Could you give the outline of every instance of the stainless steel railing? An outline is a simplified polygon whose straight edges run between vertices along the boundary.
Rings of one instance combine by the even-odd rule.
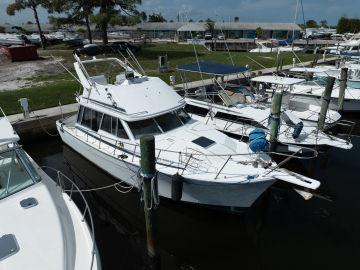
[[[60,171],[54,168],[47,166],[41,166],[42,169],[47,170],[47,169],[56,173],[56,179],[54,179],[56,183],[60,188],[62,192],[66,192],[68,194],[70,202],[72,199],[73,193],[77,193],[81,195],[80,196],[85,206],[85,208],[82,212],[82,222],[86,222],[85,217],[86,219],[86,214],[88,215],[90,224],[91,232],[90,232],[93,244],[92,245],[92,253],[90,265],[90,270],[92,270],[94,265],[95,260],[96,248],[94,225],[93,217],[88,203],[83,193],[79,188],[76,183]],[[69,189],[66,185],[66,182],[71,185]]]

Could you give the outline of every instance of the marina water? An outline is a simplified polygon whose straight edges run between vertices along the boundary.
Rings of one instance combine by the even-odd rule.
[[[352,140],[354,146],[351,150],[331,149],[314,160],[306,161],[293,160],[286,166],[299,173],[321,180],[322,184],[315,197],[306,202],[293,190],[281,187],[275,187],[266,192],[250,209],[231,213],[218,209],[213,209],[161,199],[158,215],[158,243],[162,259],[162,269],[305,269],[340,269],[353,268],[359,265],[360,243],[360,205],[359,193],[360,187],[359,167],[360,138],[353,135]],[[143,211],[137,189],[123,195],[113,187],[98,191],[85,193],[91,205],[95,223],[95,236],[102,261],[103,269],[144,269],[146,264],[145,239],[145,227],[143,217]],[[29,143],[25,147],[28,152],[39,164],[53,167],[60,170],[76,182],[83,189],[99,187],[116,183],[117,180],[89,162],[67,146],[62,144],[60,138],[50,138],[45,141]]]

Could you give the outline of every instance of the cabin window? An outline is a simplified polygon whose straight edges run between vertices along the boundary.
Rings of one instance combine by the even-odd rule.
[[[237,123],[239,123],[252,126],[267,129],[263,125],[257,122],[247,118],[230,114],[221,112],[217,112],[215,116],[215,118],[232,122]]]
[[[78,123],[82,122],[81,121],[84,109],[83,105],[82,107],[81,105],[78,111],[77,122]]]
[[[181,118],[178,118],[175,112],[170,112],[172,113],[167,113],[159,116],[155,118],[155,120],[161,128],[163,132],[167,132],[168,131],[176,128],[183,125],[180,119]]]
[[[83,126],[91,129],[94,131],[98,131],[100,124],[102,116],[102,113],[96,111],[89,108],[84,107],[83,112],[83,114],[81,124]]]
[[[81,124],[81,125],[86,127],[91,128],[92,116],[92,110],[88,108],[85,107],[83,113]]]
[[[5,152],[1,152],[0,157],[0,199],[4,198],[28,187],[39,181],[40,181],[40,177],[37,173],[30,161],[25,154],[22,149],[17,149],[15,150],[10,150]]]
[[[183,109],[180,109],[176,111],[176,113],[179,118],[183,124],[187,123],[191,118],[187,112]]]
[[[92,130],[97,131],[99,130],[102,117],[103,114],[97,111],[93,110],[92,113],[92,122],[91,126]]]
[[[191,113],[189,114],[194,114],[205,117],[208,114],[209,110],[209,109],[204,108],[200,107],[187,104],[185,107],[186,112]]]
[[[157,134],[161,133],[161,131],[158,126],[155,122],[154,119],[148,119],[139,121],[132,122],[128,122],[128,124],[135,138],[135,139],[139,139],[142,135],[153,134]]]
[[[128,139],[128,136],[120,120],[121,119],[118,119],[117,128],[118,126],[117,131],[117,137],[121,138]]]
[[[112,117],[108,115],[104,114],[103,120],[101,126],[101,130],[105,131],[106,132],[115,136],[117,135],[116,130],[117,132],[117,119],[116,117]]]

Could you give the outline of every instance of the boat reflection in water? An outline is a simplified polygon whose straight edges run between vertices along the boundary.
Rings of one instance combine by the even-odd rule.
[[[345,267],[351,268],[358,263],[360,232],[360,204],[358,192],[360,184],[357,171],[358,163],[357,158],[360,154],[360,138],[352,137],[354,146],[351,150],[331,149],[316,160],[308,161],[294,160],[287,164],[288,169],[316,178],[321,177],[325,180],[319,192],[325,200],[316,196],[305,204],[301,197],[292,190],[287,189],[273,188],[260,197],[252,207],[237,215],[198,206],[192,204],[178,203],[161,198],[158,214],[158,245],[161,255],[163,269],[236,269],[240,267],[248,269],[287,269],[291,268],[302,269],[306,268],[317,269],[341,269]],[[87,192],[86,195],[95,219],[95,232],[97,236],[97,243],[102,259],[103,269],[142,269],[145,264],[145,231],[142,206],[136,189],[124,195],[112,188],[94,192]],[[54,167],[61,170],[78,184],[82,189],[98,187],[118,182],[118,180],[110,176],[68,147],[62,145],[60,139],[52,140],[27,145],[26,151],[35,158],[38,164]],[[299,254],[306,254],[306,259],[299,261]],[[330,201],[324,194],[329,195]]]
[[[176,203],[168,199],[162,198],[158,212],[158,243],[163,259],[170,260],[170,269],[193,269],[188,265],[192,265],[197,270],[196,265],[207,266],[203,269],[213,268],[214,259],[207,262],[207,258],[216,256],[224,258],[241,255],[243,263],[253,264],[255,259],[253,256],[255,251],[257,239],[256,235],[260,235],[262,227],[262,214],[266,208],[265,204],[268,199],[268,193],[266,193],[252,209],[258,213],[245,218],[247,212],[239,212],[235,215],[230,215],[226,212],[212,208],[183,203]],[[93,201],[97,204],[96,208],[102,212],[101,216],[106,217],[106,222],[112,223],[120,233],[127,236],[129,244],[140,254],[144,263],[145,241],[145,224],[143,218],[143,207],[140,202],[140,196],[136,189],[124,194],[112,187],[91,194]],[[69,171],[78,184],[84,188],[92,189],[114,184],[119,181],[91,163],[65,144],[63,150],[64,159]],[[225,263],[220,258],[219,265]],[[103,267],[107,269],[116,269],[109,267]],[[134,258],[135,262],[140,259]],[[104,260],[106,264],[106,253]]]

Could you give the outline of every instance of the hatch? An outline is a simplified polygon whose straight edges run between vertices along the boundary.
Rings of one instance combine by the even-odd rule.
[[[0,261],[1,261],[15,254],[19,251],[19,247],[15,237],[13,234],[4,234],[0,239]]]
[[[206,148],[216,143],[212,140],[202,136],[198,138],[192,141],[194,143],[204,148]]]

